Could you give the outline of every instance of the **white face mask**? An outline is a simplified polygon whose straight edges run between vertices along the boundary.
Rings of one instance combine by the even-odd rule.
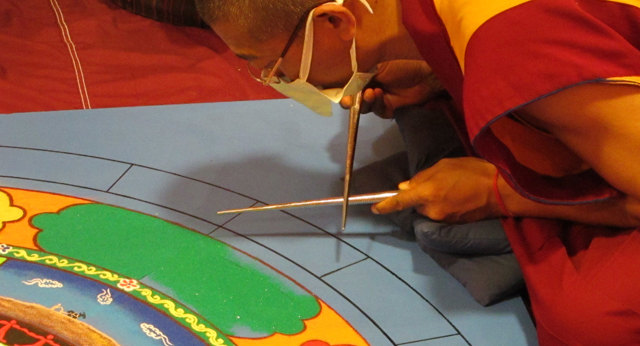
[[[332,102],[337,103],[345,96],[349,96],[354,95],[363,90],[375,74],[375,72],[366,73],[358,72],[357,66],[355,36],[354,36],[350,52],[351,63],[353,74],[348,83],[342,88],[320,89],[307,82],[312,58],[313,44],[313,16],[315,9],[310,12],[306,25],[305,36],[299,78],[293,81],[287,82],[287,78],[281,78],[281,83],[274,83],[270,84],[274,89],[304,105],[313,111],[323,116],[332,116]],[[374,13],[365,0],[359,0],[366,6],[370,13]],[[344,0],[337,0],[337,4],[342,4]]]

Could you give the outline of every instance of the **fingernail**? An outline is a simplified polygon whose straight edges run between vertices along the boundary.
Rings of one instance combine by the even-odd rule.
[[[373,214],[379,214],[379,212],[376,207],[375,205],[371,207],[371,210]]]
[[[400,190],[405,190],[409,189],[409,182],[407,181],[400,183],[398,186]]]

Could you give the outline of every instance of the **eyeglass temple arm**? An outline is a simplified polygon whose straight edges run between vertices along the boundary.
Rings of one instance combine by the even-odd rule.
[[[305,11],[295,28],[293,32],[275,64],[274,65],[265,82],[264,80],[264,85],[268,85],[275,74],[278,68],[284,57],[297,37],[301,29],[305,26],[307,18],[311,12],[316,8],[326,3],[333,2],[335,0],[327,0],[316,4],[310,8]]]

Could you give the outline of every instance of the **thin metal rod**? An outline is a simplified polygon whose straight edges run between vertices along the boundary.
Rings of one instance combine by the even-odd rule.
[[[330,198],[278,204],[274,204],[263,206],[228,210],[218,211],[217,214],[222,214],[239,213],[255,211],[278,210],[296,208],[302,208],[337,205],[343,204],[343,197],[334,197]],[[366,204],[372,204],[377,203],[385,199],[396,195],[400,191],[387,191],[383,192],[374,193],[350,196],[348,199],[349,204],[353,205]]]
[[[359,92],[353,96],[352,105],[350,109],[348,132],[347,152],[345,169],[345,173],[343,195],[342,222],[342,231],[344,231],[346,227],[349,198],[351,182],[351,178],[355,153],[360,114],[360,109],[362,98],[362,92]]]

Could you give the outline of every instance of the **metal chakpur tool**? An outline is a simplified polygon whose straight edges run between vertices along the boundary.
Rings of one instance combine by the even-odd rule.
[[[377,203],[389,197],[396,195],[400,191],[389,191],[360,195],[350,196],[351,177],[352,173],[360,114],[360,108],[362,100],[362,92],[360,92],[353,96],[353,102],[350,111],[348,133],[347,151],[345,172],[343,197],[336,197],[321,199],[268,205],[264,206],[220,211],[217,214],[240,213],[253,211],[276,210],[334,205],[338,205],[342,204],[342,231],[346,226],[348,207],[351,204],[372,204]]]
[[[359,92],[352,97],[352,103],[350,110],[348,132],[347,150],[344,182],[343,197],[342,220],[342,231],[344,231],[346,227],[347,216],[349,201],[350,190],[354,159],[359,125],[361,104],[362,102],[362,92]]]
[[[245,212],[271,210],[278,210],[296,208],[301,208],[322,206],[339,205],[343,204],[344,200],[343,197],[331,197],[333,198],[320,199],[304,201],[283,203],[281,204],[274,204],[256,207],[251,207],[247,208],[226,210],[217,212],[217,214],[242,213]],[[350,196],[348,199],[348,204],[354,205],[361,204],[372,204],[377,203],[385,199],[395,195],[400,191],[387,191],[375,193]]]

